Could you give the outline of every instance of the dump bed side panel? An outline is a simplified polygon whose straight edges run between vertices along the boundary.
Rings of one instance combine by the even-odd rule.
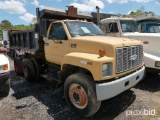
[[[39,49],[38,38],[37,33],[36,35],[34,30],[30,30],[28,31],[22,31],[10,32],[10,48],[13,49],[18,49],[22,50],[26,52],[34,52],[34,53]]]

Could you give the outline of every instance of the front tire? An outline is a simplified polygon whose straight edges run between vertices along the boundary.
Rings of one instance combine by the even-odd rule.
[[[66,80],[64,84],[64,95],[66,100],[68,104],[73,110],[74,111],[80,115],[85,117],[89,117],[96,113],[99,109],[101,105],[101,101],[97,101],[96,93],[95,84],[92,78],[89,76],[85,74],[81,73],[76,73],[71,75],[66,79]]]

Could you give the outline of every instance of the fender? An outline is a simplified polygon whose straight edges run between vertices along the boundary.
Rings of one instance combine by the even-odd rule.
[[[155,68],[155,63],[156,61],[160,61],[160,57],[150,54],[146,53],[144,53],[144,62],[146,67],[151,68],[160,69],[160,68],[156,67]]]
[[[65,55],[62,61],[61,67],[61,71],[63,69],[63,65],[66,64],[77,66],[82,67],[80,68],[84,68],[90,71],[95,81],[100,81],[98,80],[102,79],[102,64],[105,63],[109,62],[113,62],[114,59],[109,57],[103,56],[105,57],[99,57],[99,55],[97,54],[84,53],[76,52],[72,52],[74,53],[70,53],[66,55]]]

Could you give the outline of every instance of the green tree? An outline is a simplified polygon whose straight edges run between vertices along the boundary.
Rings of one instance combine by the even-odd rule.
[[[35,17],[33,17],[32,22],[34,24],[38,23],[37,22],[37,18]]]
[[[144,14],[155,13],[151,11],[147,12],[149,11],[145,11],[144,12],[145,8],[143,5],[141,8],[136,10],[137,11],[131,11],[129,15],[128,16],[132,17],[138,15],[142,15],[140,14],[146,13]]]
[[[143,13],[145,8],[143,5],[141,8],[136,10],[137,11],[131,11],[129,15],[129,16],[133,17],[131,16],[139,15]]]
[[[149,12],[145,11],[145,14],[148,14],[153,13],[154,15],[154,12],[150,11]]]
[[[3,35],[2,34],[2,30],[0,30],[0,39],[2,39]]]
[[[0,28],[1,30],[5,29],[8,30],[12,29],[12,25],[10,21],[6,20],[3,20],[0,24]]]
[[[19,30],[26,30],[33,29],[34,28],[34,24],[37,22],[37,18],[36,17],[34,18],[33,19],[32,23],[31,23],[28,25],[21,24],[17,25],[12,25],[10,21],[6,20],[1,21],[0,26],[0,37],[2,40],[3,35],[2,34],[2,30],[6,29],[7,30],[12,30],[10,29]]]
[[[0,36],[1,40],[3,36],[2,34],[2,30],[7,29],[5,30],[9,30],[12,29],[12,25],[10,21],[6,20],[2,20],[4,21],[1,21],[0,26]]]

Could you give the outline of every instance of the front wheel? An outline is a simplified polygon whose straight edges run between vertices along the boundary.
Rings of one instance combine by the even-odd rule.
[[[68,104],[74,111],[82,116],[87,117],[89,117],[96,113],[99,110],[101,103],[100,101],[97,101],[95,86],[95,84],[92,78],[91,77],[86,75],[87,74],[80,73],[76,73],[74,74],[69,76],[66,80],[64,84],[64,95],[66,100]]]

